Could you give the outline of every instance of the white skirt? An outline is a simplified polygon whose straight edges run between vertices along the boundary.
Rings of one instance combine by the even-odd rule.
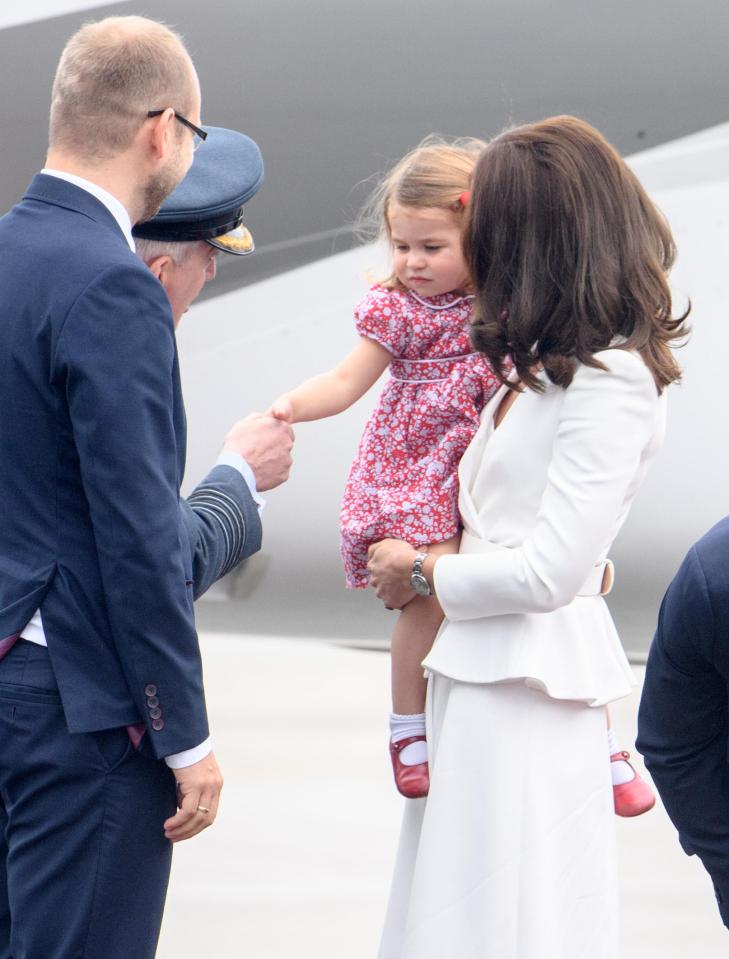
[[[521,683],[475,685],[431,674],[429,683],[428,726],[431,784],[428,799],[407,801],[379,959],[614,959],[618,956],[615,830],[604,710],[569,701],[555,700]]]

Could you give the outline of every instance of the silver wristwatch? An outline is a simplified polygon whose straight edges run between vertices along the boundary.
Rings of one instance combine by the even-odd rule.
[[[429,554],[425,553],[418,553],[414,559],[410,580],[411,587],[418,595],[425,596],[431,595],[432,591],[428,582],[422,570],[423,563]]]

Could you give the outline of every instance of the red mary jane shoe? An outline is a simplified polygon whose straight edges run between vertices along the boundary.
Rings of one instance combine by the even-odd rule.
[[[391,741],[389,745],[396,787],[401,794],[407,798],[420,798],[428,795],[429,785],[429,772],[428,763],[424,762],[413,765],[405,765],[400,759],[400,752],[408,745],[418,741],[425,741],[426,737],[422,735],[417,735],[394,742]]]
[[[635,774],[633,779],[625,783],[613,786],[614,808],[617,815],[623,817],[632,817],[640,815],[650,810],[655,805],[656,797],[649,785],[643,780],[628,761],[630,754],[626,751],[621,751],[610,756],[611,761],[626,761]]]

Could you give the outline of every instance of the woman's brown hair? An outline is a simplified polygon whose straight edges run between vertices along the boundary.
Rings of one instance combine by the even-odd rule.
[[[638,351],[652,374],[659,392],[682,375],[670,345],[687,334],[686,313],[674,319],[667,276],[676,254],[671,229],[628,166],[598,131],[577,117],[561,116],[507,130],[487,146],[476,165],[464,243],[476,294],[472,339],[475,348],[484,353],[503,381],[511,359],[522,383],[538,392],[544,388],[535,371],[541,366],[551,381],[566,388],[571,383],[577,362],[604,369],[594,354],[613,345]]]

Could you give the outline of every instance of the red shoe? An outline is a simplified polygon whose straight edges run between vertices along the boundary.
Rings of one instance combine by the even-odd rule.
[[[425,741],[426,737],[422,735],[417,735],[394,742],[391,741],[389,745],[396,787],[401,794],[407,798],[420,798],[428,795],[429,787],[429,770],[428,763],[424,762],[413,765],[405,765],[400,759],[399,752],[409,744],[419,741]]]
[[[621,751],[610,756],[611,761],[626,761],[635,774],[633,779],[625,783],[613,786],[614,808],[617,815],[623,817],[632,817],[640,815],[650,810],[655,805],[656,797],[649,785],[641,778],[632,765],[628,762],[630,755],[627,751]]]

